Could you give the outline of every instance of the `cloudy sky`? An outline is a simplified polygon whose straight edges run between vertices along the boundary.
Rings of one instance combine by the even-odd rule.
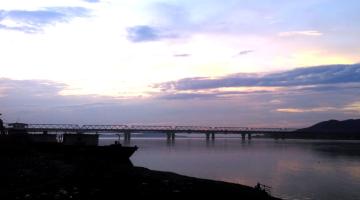
[[[0,0],[0,111],[7,122],[19,121],[33,123],[160,124],[274,127],[303,127],[322,120],[335,119],[359,118],[360,114],[360,0],[221,0],[128,0]]]

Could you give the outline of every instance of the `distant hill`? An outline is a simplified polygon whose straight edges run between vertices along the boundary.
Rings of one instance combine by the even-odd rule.
[[[313,131],[320,132],[354,132],[359,131],[360,133],[360,119],[351,119],[342,121],[335,120],[331,120],[318,123],[310,127],[298,130],[298,131],[307,132],[315,132]]]
[[[351,119],[342,121],[334,120],[330,120],[321,122],[307,128],[300,129],[292,133],[287,135],[287,139],[288,138],[321,139],[360,139],[360,119]]]

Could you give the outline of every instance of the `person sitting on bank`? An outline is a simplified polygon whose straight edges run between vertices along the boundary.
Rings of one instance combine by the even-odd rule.
[[[0,117],[0,134],[5,134],[5,127],[4,127],[2,119]],[[1,117],[1,112],[0,115]]]
[[[257,190],[261,190],[261,186],[259,182],[255,185],[254,189],[255,188]]]

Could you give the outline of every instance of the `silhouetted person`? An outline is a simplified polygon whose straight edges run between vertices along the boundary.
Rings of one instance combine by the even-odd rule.
[[[255,187],[256,190],[261,190],[261,186],[259,182],[258,182]]]
[[[0,117],[0,132],[1,134],[5,134],[5,127],[4,127],[2,119]],[[0,115],[1,117],[1,112]]]

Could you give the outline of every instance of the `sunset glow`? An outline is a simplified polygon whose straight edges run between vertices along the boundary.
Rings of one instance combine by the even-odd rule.
[[[97,1],[75,0],[50,0],[44,1],[0,0],[0,67],[1,73],[0,97],[1,109],[9,121],[16,119],[21,115],[26,120],[51,121],[46,115],[52,113],[60,106],[69,107],[83,105],[72,120],[83,122],[85,113],[98,114],[98,110],[86,106],[91,102],[98,103],[106,107],[113,107],[108,114],[114,117],[114,122],[131,121],[127,116],[137,115],[134,109],[146,107],[147,112],[143,113],[146,123],[172,122],[189,123],[184,118],[194,115],[195,109],[200,124],[207,124],[215,119],[205,113],[216,111],[229,120],[218,121],[219,124],[238,125],[247,123],[253,119],[261,126],[271,124],[262,120],[264,115],[273,116],[274,120],[293,121],[283,126],[300,126],[312,123],[312,119],[304,120],[305,115],[315,113],[320,119],[332,116],[340,119],[358,116],[358,108],[360,80],[360,40],[358,36],[360,32],[360,2],[348,0],[346,4],[339,1],[318,0],[292,1],[270,1],[266,2],[235,0],[220,1],[214,0],[186,1],[137,0],[128,2],[112,0]],[[294,80],[302,80],[295,83],[279,76],[291,75],[295,73],[305,73],[294,76]],[[205,100],[199,108],[191,109],[185,105],[196,105],[200,100]],[[68,121],[68,113],[59,114],[59,120]],[[248,116],[243,113],[255,111],[259,114]],[[300,67],[311,71],[295,71]],[[326,71],[335,66],[340,66],[332,71]],[[155,119],[148,113],[157,113]],[[311,83],[313,88],[303,89]],[[322,76],[314,81],[313,76]],[[39,103],[46,99],[46,105]],[[322,81],[330,77],[328,83]],[[22,105],[34,105],[26,108]],[[320,74],[321,69],[327,73]],[[322,11],[325,6],[328,12]],[[168,118],[172,110],[173,116]]]

